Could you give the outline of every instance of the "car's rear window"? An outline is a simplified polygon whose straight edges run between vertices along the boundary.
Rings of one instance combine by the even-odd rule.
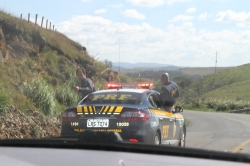
[[[91,94],[80,104],[124,104],[137,105],[141,103],[141,99],[142,93],[128,92],[107,92],[103,93],[99,93]]]

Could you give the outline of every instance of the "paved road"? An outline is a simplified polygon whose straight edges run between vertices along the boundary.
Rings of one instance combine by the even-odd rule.
[[[203,149],[222,151],[226,151],[236,153],[245,153],[250,154],[250,115],[243,114],[221,113],[208,112],[190,111],[186,111],[184,110],[183,114],[185,118],[189,120],[191,124],[187,127],[187,131],[186,146],[189,147]]]

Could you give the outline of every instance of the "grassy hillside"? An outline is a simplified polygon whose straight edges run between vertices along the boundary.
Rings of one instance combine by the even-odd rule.
[[[181,68],[177,70],[179,71],[186,75],[192,75],[190,76],[194,75],[205,76],[212,74],[216,73],[215,72],[215,68],[213,67],[189,67],[185,68]],[[228,69],[231,67],[217,67],[216,71],[219,72],[226,69]]]
[[[48,115],[53,115],[64,110],[66,107],[74,105],[79,101],[79,97],[72,89],[72,85],[75,83],[79,84],[75,74],[76,67],[83,66],[87,71],[87,76],[93,79],[95,84],[96,89],[102,89],[106,80],[107,72],[102,72],[108,67],[101,62],[97,60],[86,52],[82,52],[82,47],[79,43],[75,42],[59,32],[45,29],[33,24],[10,15],[0,11],[0,73],[1,77],[0,82],[0,112],[7,111],[8,105],[14,105],[25,113],[30,108],[35,109]],[[124,76],[120,75],[121,80]]]
[[[225,99],[228,94],[228,96],[232,96],[232,92],[234,93],[233,95],[237,100],[237,96],[242,95],[240,96],[248,96],[244,94],[246,94],[250,92],[250,91],[248,91],[246,82],[250,80],[250,73],[248,72],[250,69],[250,64],[247,64],[240,66],[218,72],[212,75],[210,75],[199,81],[192,86],[197,89],[198,93],[204,96],[210,97],[208,93],[212,94],[212,91],[214,91],[213,94],[219,98],[221,98],[221,94],[223,90],[225,95]],[[245,100],[250,100],[246,97],[241,99]],[[238,86],[237,85],[243,85],[241,86],[236,87]],[[237,89],[232,89],[232,88],[236,88]],[[239,92],[244,92],[242,93]]]
[[[202,110],[230,111],[230,110],[242,108],[246,108],[250,107],[250,85],[249,87],[250,79],[250,64],[246,64],[244,65],[228,69],[212,74],[192,83],[191,85],[182,89],[182,99],[187,102],[182,104],[186,106],[186,108]]]
[[[220,99],[221,98],[229,100],[240,101],[238,100],[250,101],[250,80],[245,80],[247,81],[243,81],[235,83],[219,88],[206,93],[201,96],[206,98],[210,98],[209,97],[216,99]]]

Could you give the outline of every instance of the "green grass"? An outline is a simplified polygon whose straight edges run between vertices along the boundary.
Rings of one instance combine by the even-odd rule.
[[[9,96],[4,90],[0,89],[0,112],[2,112],[6,113],[8,110],[8,105],[10,102],[10,97]]]
[[[211,97],[217,99],[225,98],[224,99],[239,101],[238,100],[250,101],[250,80],[246,80],[246,81],[239,82],[228,85],[211,91],[206,93],[201,96],[205,98]]]
[[[28,24],[26,20],[21,20],[0,10],[0,16],[2,20],[1,28],[5,35],[10,33],[10,37],[0,42],[0,51],[3,53],[9,52],[9,58],[1,61],[0,65],[1,85],[1,107],[4,108],[10,105],[14,105],[26,114],[28,109],[35,109],[47,115],[54,115],[63,111],[68,107],[74,105],[78,102],[79,98],[72,88],[73,83],[78,81],[75,75],[75,71],[79,64],[74,63],[78,60],[86,61],[90,64],[94,64],[97,74],[94,76],[96,89],[103,89],[106,81],[103,75],[99,74],[107,67],[103,63],[98,61],[94,56],[81,53],[82,46],[78,43],[70,39],[61,33],[39,27],[32,24]],[[56,50],[52,50],[48,47],[41,48],[39,43],[44,38],[47,43],[62,51],[63,55],[58,53]],[[17,51],[21,49],[24,53]],[[4,88],[4,94],[2,91]]]
[[[205,98],[201,99],[194,100],[190,102],[179,102],[179,106],[180,105],[184,107],[184,109],[191,110],[203,111],[212,112],[230,112],[233,110],[243,109],[246,108],[250,108],[250,101],[245,101],[239,100],[239,101],[224,99],[208,98],[204,99]]]
[[[36,107],[41,109],[45,115],[52,116],[54,115],[55,105],[56,105],[56,101],[54,97],[54,92],[53,88],[49,85],[48,85],[46,81],[41,78],[39,78],[34,80],[30,83],[24,82],[20,87],[21,92],[35,103],[36,103]]]
[[[218,72],[214,74],[212,74],[196,81],[189,86],[182,89],[182,93],[183,95],[186,99],[191,98],[201,97],[207,98],[211,97],[220,99],[224,99],[227,98],[233,100],[244,100],[249,101],[249,99],[250,89],[248,85],[250,80],[250,72],[248,72],[250,69],[250,64],[246,64],[241,66],[235,67]]]
[[[191,67],[187,68],[181,68],[177,70],[180,71],[184,74],[187,75],[192,75],[190,76],[194,75],[205,76],[210,75],[215,73],[215,68],[213,67]],[[216,71],[218,72],[222,71],[226,69],[228,69],[231,67],[217,67]]]

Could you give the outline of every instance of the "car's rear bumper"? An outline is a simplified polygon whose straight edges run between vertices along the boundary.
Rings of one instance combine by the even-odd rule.
[[[126,142],[132,142],[136,140],[141,143],[143,143],[152,144],[154,140],[153,141],[154,137],[156,131],[142,127],[135,129],[128,129],[120,130],[123,132],[118,132],[125,143]],[[63,125],[61,129],[61,133],[60,136],[63,137],[71,137],[69,136],[75,137],[79,136],[86,131],[94,131],[98,132],[97,129],[89,129],[87,130],[83,129],[82,128],[83,132],[77,132],[73,130],[75,129],[68,126],[64,125]]]

